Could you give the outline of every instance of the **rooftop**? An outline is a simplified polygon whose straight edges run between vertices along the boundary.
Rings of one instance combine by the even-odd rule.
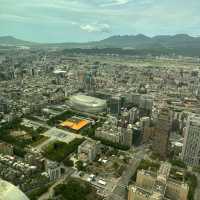
[[[0,200],[28,200],[28,199],[23,192],[20,191],[17,187],[6,181],[0,179]]]
[[[74,117],[71,118],[61,123],[60,125],[63,127],[69,128],[77,131],[84,127],[90,123],[91,122],[87,120]]]

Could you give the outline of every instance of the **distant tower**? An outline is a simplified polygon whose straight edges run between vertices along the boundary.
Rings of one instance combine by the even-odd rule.
[[[34,78],[35,74],[35,69],[33,67],[31,70],[31,76],[33,76]]]
[[[95,80],[93,75],[92,72],[88,72],[85,74],[84,81],[84,89],[90,94],[94,94],[95,92]]]

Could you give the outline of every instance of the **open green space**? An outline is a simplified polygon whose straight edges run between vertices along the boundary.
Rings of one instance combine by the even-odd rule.
[[[176,160],[178,159],[174,160],[170,160],[169,162],[174,166],[175,166],[186,169],[187,167],[187,165],[181,160]]]
[[[68,118],[72,117],[73,113],[73,112],[68,110],[66,111],[65,111],[61,114],[57,115],[53,117],[47,121],[47,124],[52,126],[55,125],[56,125],[62,121],[67,119]]]
[[[14,153],[19,156],[24,156],[26,152],[25,152],[24,148],[28,145],[30,145],[35,146],[41,142],[45,141],[48,138],[39,134],[42,133],[46,131],[47,129],[43,127],[39,127],[39,128],[35,130],[32,128],[21,125],[22,119],[19,118],[12,121],[13,122],[6,123],[0,128],[0,132],[1,132],[0,136],[0,140],[1,140],[8,143],[13,145],[14,147]],[[31,139],[26,139],[22,137],[17,137],[10,134],[14,131],[25,131],[27,135],[29,135],[33,138]]]
[[[96,192],[88,183],[81,181],[77,179],[70,179],[67,184],[62,184],[58,185],[54,188],[55,194],[55,196],[57,196],[61,195],[63,200],[100,200],[102,199],[96,194]]]
[[[31,146],[35,147],[41,144],[50,138],[48,137],[43,135],[39,135],[36,140],[33,140],[33,144],[32,142]]]
[[[38,200],[39,197],[43,194],[47,192],[50,187],[51,187],[53,183],[52,183],[45,185],[40,187],[40,188],[34,190],[29,194],[28,195],[29,199],[32,200]]]
[[[63,142],[57,141],[54,142],[49,144],[44,150],[44,156],[49,159],[55,161],[60,162],[64,160],[70,154],[76,151],[77,151],[78,147],[85,139],[83,138],[77,138],[67,144]]]

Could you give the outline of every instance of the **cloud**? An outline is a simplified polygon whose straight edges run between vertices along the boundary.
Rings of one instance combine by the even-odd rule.
[[[94,23],[96,24],[86,24],[80,25],[80,28],[85,31],[90,33],[95,32],[105,33],[109,33],[111,30],[111,29],[110,25],[106,24],[100,24]]]
[[[0,8],[0,35],[15,35],[25,39],[35,40],[64,41],[81,41],[97,40],[105,38],[105,34],[101,33],[110,33],[110,35],[134,34],[141,33],[149,35],[164,34],[186,33],[191,34],[199,34],[200,17],[199,12],[200,4],[200,0],[194,0],[190,1],[186,0],[168,0],[164,1],[154,0],[41,0],[19,0],[5,0],[0,0],[1,3]]]
[[[107,0],[107,1],[99,5],[102,7],[108,7],[113,6],[124,5],[130,2],[130,0]]]

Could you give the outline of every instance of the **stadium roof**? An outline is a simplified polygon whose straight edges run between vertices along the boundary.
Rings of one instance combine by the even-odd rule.
[[[28,200],[28,199],[24,193],[15,186],[8,182],[0,179],[0,200]]]

